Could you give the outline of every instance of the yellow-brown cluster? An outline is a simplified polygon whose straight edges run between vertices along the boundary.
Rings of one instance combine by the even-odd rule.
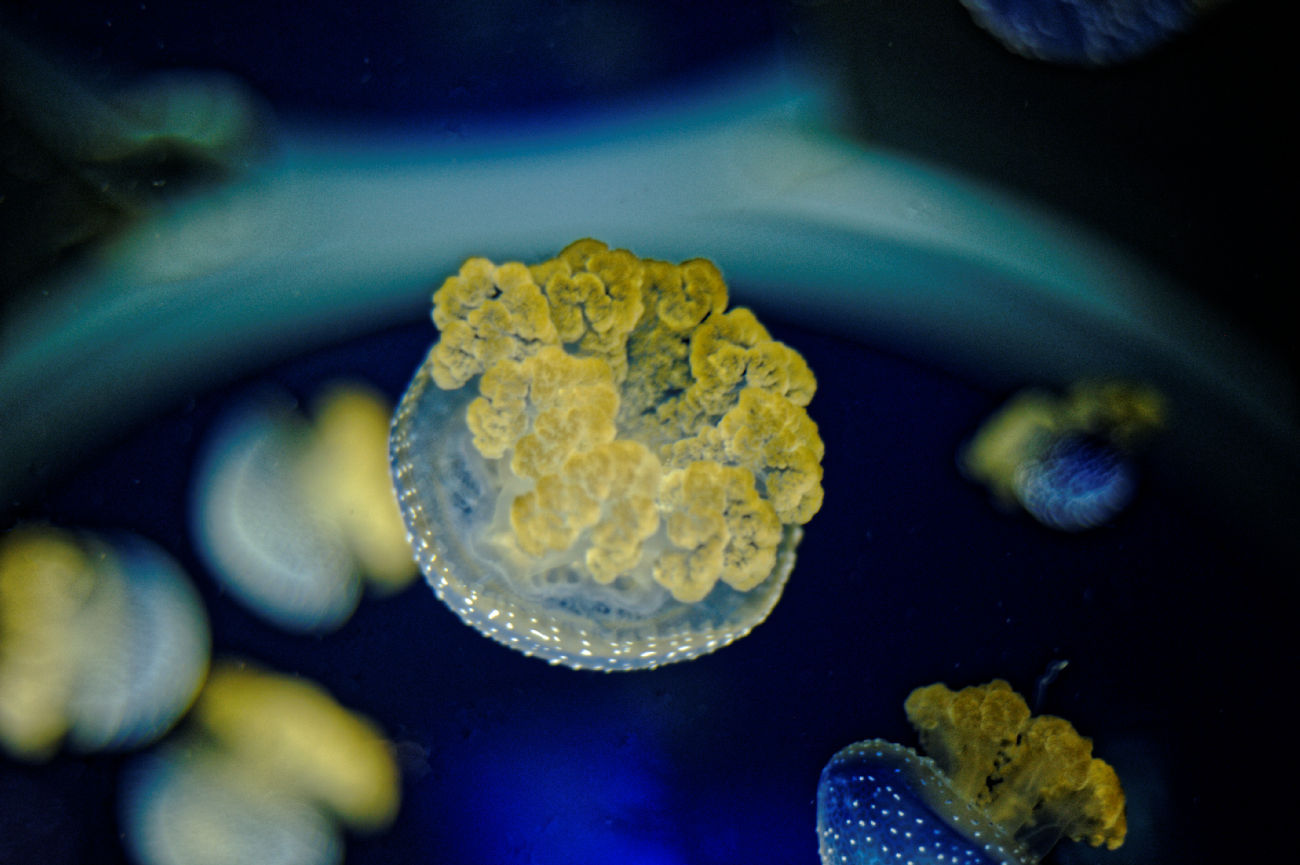
[[[953,692],[941,683],[914,689],[905,702],[906,715],[919,734],[923,748],[945,773],[957,793],[979,807],[1012,836],[1023,837],[1036,829],[1052,829],[1073,840],[1114,849],[1122,844],[1126,835],[1125,796],[1113,767],[1092,755],[1092,741],[1079,735],[1068,721],[1054,716],[1032,716],[1026,702],[1003,679]]]
[[[587,238],[570,245],[555,258],[533,266],[471,258],[435,292],[433,318],[442,334],[432,353],[432,378],[441,389],[457,389],[479,375],[479,395],[467,408],[466,421],[481,456],[508,464],[507,492],[514,548],[533,557],[570,550],[594,580],[607,584],[641,566],[680,601],[699,601],[721,580],[741,591],[755,587],[771,571],[784,524],[804,524],[820,509],[823,444],[806,410],[817,383],[800,354],[772,338],[749,310],[726,310],[727,288],[715,264],[699,258],[679,264],[647,259]]]

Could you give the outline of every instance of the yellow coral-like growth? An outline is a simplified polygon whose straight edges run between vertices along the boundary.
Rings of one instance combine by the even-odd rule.
[[[472,258],[434,294],[434,320],[442,334],[432,354],[434,382],[443,389],[459,388],[479,375],[479,395],[467,408],[466,423],[481,456],[498,464],[514,550],[533,558],[570,551],[577,566],[603,585],[634,572],[651,577],[681,601],[699,601],[720,581],[741,592],[754,588],[773,570],[783,525],[805,524],[822,505],[822,442],[805,409],[816,390],[815,377],[797,351],[772,339],[753,313],[742,308],[726,312],[728,289],[716,265],[700,258],[677,264],[645,259],[587,238],[570,245],[554,259],[530,266]]]
[[[1126,832],[1124,793],[1113,767],[1092,755],[1092,741],[1079,735],[1067,720],[1051,716],[1032,716],[1026,703],[1005,681],[996,680],[986,685],[970,687],[954,692],[941,683],[915,689],[904,702],[907,716],[920,735],[922,746],[947,775],[957,793],[977,805],[1010,834],[1023,839],[1046,831],[1113,850],[1123,843]]]
[[[484,258],[471,258],[462,265],[459,274],[448,278],[434,296],[433,320],[443,334],[435,349],[434,377],[438,386],[447,389],[459,387],[500,360],[523,358],[542,345],[555,343],[557,336],[546,301],[526,268],[516,262],[497,267]]]
[[[660,499],[668,510],[667,537],[681,550],[663,554],[655,564],[655,579],[670,590],[680,601],[698,601],[707,595],[719,578],[741,592],[757,586],[771,571],[775,561],[775,549],[781,538],[781,522],[772,504],[762,498],[756,489],[752,471],[701,459],[665,476]]]

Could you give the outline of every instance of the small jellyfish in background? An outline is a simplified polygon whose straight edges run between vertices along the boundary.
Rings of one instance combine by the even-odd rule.
[[[0,747],[22,760],[45,760],[65,742],[81,752],[138,748],[162,736],[189,707],[208,669],[209,630],[199,597],[178,564],[163,551],[140,538],[126,534],[108,537],[25,524],[0,537]]]
[[[1005,509],[1018,505],[1044,525],[1066,531],[1078,531],[1108,522],[1129,504],[1136,489],[1135,456],[1152,435],[1163,426],[1166,410],[1164,398],[1151,387],[1120,381],[1082,381],[1060,397],[1039,389],[1028,389],[1017,394],[982,425],[959,455],[959,465],[966,477],[988,487],[996,503]]]
[[[138,865],[335,865],[343,860],[342,827],[361,832],[376,832],[389,826],[401,801],[398,768],[387,741],[372,722],[344,708],[316,684],[229,660],[217,663],[192,711],[183,734],[130,764],[122,777],[121,820],[125,845]]]
[[[792,568],[802,526],[820,509],[823,444],[805,409],[816,388],[814,376],[797,351],[774,340],[749,309],[726,310],[728,290],[715,264],[699,258],[678,264],[646,259],[590,239],[574,242],[553,259],[531,266],[472,258],[434,294],[433,320],[442,333],[397,408],[391,441],[392,469],[399,500],[422,570],[443,601],[478,631],[522,652],[576,668],[635,670],[696,657],[743,637],[774,608]]]
[[[218,581],[235,597],[259,615],[288,630],[320,632],[340,626],[354,612],[364,584],[381,593],[392,593],[411,583],[416,573],[388,473],[387,444],[391,405],[379,394],[357,382],[327,385],[316,401],[311,421],[303,417],[288,399],[262,399],[231,413],[213,435],[195,478],[194,528],[199,550]]]
[[[1029,58],[1068,65],[1101,66],[1125,62],[1146,54],[1189,28],[1198,16],[1223,0],[960,0],[978,24],[993,35],[1009,50]]]
[[[1078,734],[1067,720],[1051,716],[1032,716],[1024,700],[1002,679],[954,692],[941,683],[915,689],[905,701],[905,711],[929,756],[925,757],[908,748],[880,740],[860,741],[838,752],[822,771],[817,797],[817,827],[822,865],[1035,865],[1062,837],[1116,850],[1126,836],[1125,797],[1112,766],[1092,755],[1092,742]]]

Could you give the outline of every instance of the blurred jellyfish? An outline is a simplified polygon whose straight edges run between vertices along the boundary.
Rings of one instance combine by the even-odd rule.
[[[383,593],[405,588],[418,573],[397,505],[389,471],[387,445],[392,416],[392,404],[372,389],[356,383],[335,383],[327,386],[314,404],[314,425],[298,470],[306,498],[324,512],[341,535],[370,589]]]
[[[232,413],[213,435],[195,479],[194,533],[202,556],[222,585],[250,609],[281,627],[296,631],[320,631],[337,627],[350,616],[359,600],[363,579],[383,593],[407,586],[416,572],[387,471],[387,441],[390,407],[381,396],[358,384],[334,384],[322,394],[313,423],[302,417],[287,398],[266,398]]]
[[[341,707],[321,687],[295,678],[266,672],[242,663],[217,663],[195,706],[183,736],[132,764],[123,776],[120,810],[125,843],[139,865],[329,865],[343,861],[342,828],[377,832],[395,818],[400,796],[397,765],[383,736],[371,722]]]
[[[391,445],[394,480],[418,560],[439,597],[469,625],[518,651],[577,668],[635,670],[696,657],[743,637],[774,608],[792,568],[802,526],[820,509],[823,443],[805,409],[817,385],[799,353],[773,339],[748,309],[726,309],[727,288],[715,264],[700,258],[677,265],[635,256],[591,239],[574,242],[553,259],[533,266],[471,258],[434,295],[433,319],[442,333],[397,408]]]
[[[372,831],[386,827],[395,816],[399,802],[398,769],[390,746],[374,723],[340,706],[323,688],[309,681],[264,671],[245,663],[225,662],[215,666],[190,718],[203,737],[231,759],[264,776],[263,782],[313,804],[353,829]]]
[[[1222,0],[961,0],[978,24],[992,34],[1008,49],[1029,58],[1064,64],[1098,66],[1123,62],[1142,56],[1187,29],[1200,13]]]
[[[65,739],[77,750],[129,749],[149,743],[166,732],[190,705],[206,671],[209,653],[208,627],[199,598],[178,565],[162,551],[139,538],[122,535],[109,540],[40,526],[23,526],[0,539],[0,742],[11,754],[26,759],[47,759]]]
[[[930,758],[908,748],[880,740],[860,741],[838,752],[822,772],[817,794],[818,834],[823,865],[883,865],[898,862],[927,865],[1035,865],[1062,837],[1116,850],[1126,837],[1125,797],[1112,766],[1092,756],[1092,744],[1062,718],[1032,715],[1023,699],[1002,680],[953,692],[940,683],[914,690],[904,707]]]
[[[1147,386],[1115,381],[1085,381],[1074,385],[1062,398],[1034,388],[1020,392],[982,425],[959,455],[959,464],[965,476],[988,487],[997,505],[1006,508],[1018,505],[1044,525],[1065,531],[1078,531],[1108,522],[1129,504],[1136,489],[1135,454],[1163,424],[1166,411],[1163,396]]]
[[[222,586],[247,607],[280,626],[294,631],[335,627],[351,615],[360,595],[360,583],[342,538],[325,524],[300,494],[295,463],[307,435],[307,425],[287,404],[267,401],[233,412],[215,433],[199,466],[195,482],[194,536],[203,559]]]
[[[119,803],[125,846],[137,865],[336,865],[343,861],[343,842],[337,825],[318,809],[275,788],[264,788],[238,765],[231,764],[210,751],[190,745],[168,744],[136,761],[123,776],[123,788]]]
[[[1105,521],[1128,505],[1135,488],[1134,470],[1129,456],[1105,440],[1083,435],[1065,434],[1053,438],[1039,455],[1020,464],[1016,469],[1015,486],[1018,498],[1027,511],[1045,525],[1066,531],[1084,529]]]

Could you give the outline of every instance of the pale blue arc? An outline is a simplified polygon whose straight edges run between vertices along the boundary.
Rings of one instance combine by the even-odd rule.
[[[286,355],[372,327],[426,314],[432,287],[471,253],[501,260],[541,260],[580,236],[596,236],[644,255],[674,260],[705,254],[720,264],[742,305],[974,374],[995,387],[1111,374],[1144,380],[1165,392],[1178,415],[1156,456],[1174,466],[1198,465],[1193,491],[1247,522],[1296,520],[1290,491],[1300,484],[1300,438],[1281,372],[1145,267],[1066,223],[970,180],[841,138],[823,129],[823,83],[760,67],[664,103],[632,105],[623,113],[529,130],[464,129],[464,141],[447,141],[441,133],[372,136],[303,127],[286,133],[278,159],[246,180],[142,225],[107,258],[51,284],[41,298],[14,317],[0,342],[0,495],[17,501],[51,461],[65,459],[168,402]]]

